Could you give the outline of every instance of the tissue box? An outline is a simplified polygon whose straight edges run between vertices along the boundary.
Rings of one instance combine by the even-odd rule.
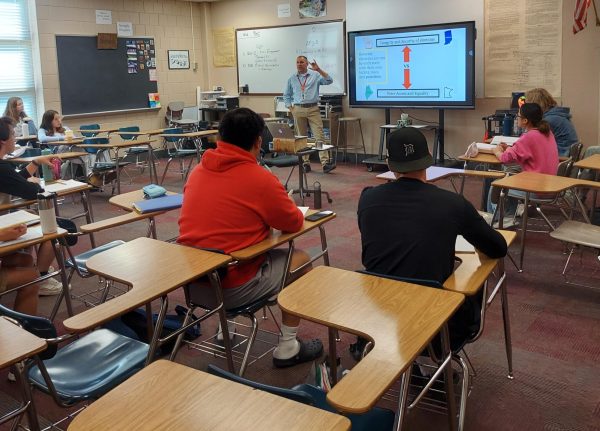
[[[282,138],[274,138],[273,143],[273,151],[278,152],[296,153],[298,150],[306,148],[308,144],[306,136],[301,138],[290,139]]]

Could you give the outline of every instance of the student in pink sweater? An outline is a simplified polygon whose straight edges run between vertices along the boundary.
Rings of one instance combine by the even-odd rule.
[[[510,148],[506,143],[501,143],[493,150],[496,157],[504,164],[516,163],[520,165],[525,172],[537,172],[552,175],[556,175],[559,162],[557,145],[548,123],[542,119],[543,115],[541,107],[536,103],[525,103],[521,107],[517,116],[518,126],[526,131]],[[516,209],[517,202],[509,197],[524,198],[524,192],[510,189],[506,210],[506,215],[511,217]],[[491,203],[491,189],[488,198],[488,211],[493,212],[495,205]]]
[[[517,117],[518,126],[523,128],[527,131],[510,147],[503,143],[499,144],[493,151],[496,156],[503,164],[516,163],[522,166],[523,171],[538,172],[552,175],[556,174],[559,161],[558,156],[558,152],[554,136],[550,130],[550,126],[546,121],[542,119],[543,113],[541,107],[535,103],[525,103],[522,106]]]

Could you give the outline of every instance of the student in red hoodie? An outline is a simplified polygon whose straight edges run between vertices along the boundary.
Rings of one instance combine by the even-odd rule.
[[[179,222],[180,234],[178,242],[185,245],[222,250],[226,253],[245,248],[264,240],[269,234],[271,228],[287,232],[297,232],[303,224],[303,215],[277,178],[256,162],[260,152],[264,122],[259,115],[247,108],[240,108],[228,112],[220,123],[219,130],[220,140],[216,149],[205,152],[200,163],[192,172],[184,188],[184,198]],[[222,279],[224,301],[227,309],[235,308],[278,293],[284,273],[287,250],[275,249],[251,261],[231,267]],[[282,335],[273,354],[273,362],[276,367],[286,367],[318,358],[322,352],[322,342],[317,339],[306,341],[298,340],[296,336],[300,319],[282,312]],[[291,267],[296,268],[309,261],[309,257],[305,252],[296,250],[292,256]],[[209,302],[214,301],[214,294],[209,288],[199,285]]]

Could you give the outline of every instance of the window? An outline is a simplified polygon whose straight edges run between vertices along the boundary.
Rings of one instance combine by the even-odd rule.
[[[32,46],[29,18],[28,0],[0,0],[0,114],[3,113],[9,97],[15,96],[23,98],[25,111],[30,117],[37,119]]]

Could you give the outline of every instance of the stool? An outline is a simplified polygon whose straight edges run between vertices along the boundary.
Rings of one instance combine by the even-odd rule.
[[[336,154],[335,158],[337,163],[338,152],[341,148],[344,154],[344,160],[346,160],[347,150],[358,150],[362,148],[363,153],[366,157],[366,152],[363,133],[361,123],[361,119],[357,117],[341,117],[338,121],[338,130],[336,144]],[[361,142],[362,147],[358,144],[354,146],[349,145],[348,125],[352,125],[354,128],[357,125],[360,132]],[[340,136],[343,130],[344,137],[341,143],[344,145],[340,145]],[[355,164],[359,163],[358,162],[358,154],[356,151],[355,156]]]

